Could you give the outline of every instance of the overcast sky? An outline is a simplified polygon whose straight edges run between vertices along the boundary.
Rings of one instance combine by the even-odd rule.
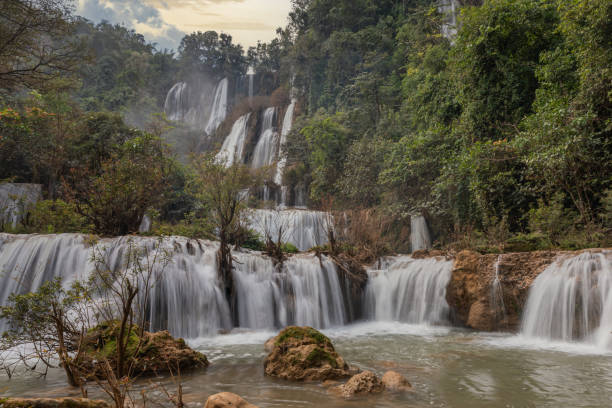
[[[188,32],[212,30],[231,34],[236,42],[246,47],[256,44],[258,40],[266,42],[274,38],[276,27],[285,26],[290,7],[290,0],[78,0],[77,14],[95,22],[106,20],[112,23],[118,23],[134,29],[145,36],[147,40],[158,43],[160,48],[177,49],[181,39]]]

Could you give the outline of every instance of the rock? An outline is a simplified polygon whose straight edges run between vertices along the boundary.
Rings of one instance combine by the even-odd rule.
[[[104,401],[79,398],[67,398],[51,399],[47,398],[33,399],[11,398],[0,398],[0,408],[109,408],[112,406]]]
[[[345,384],[337,388],[345,399],[349,399],[360,394],[369,394],[380,393],[384,391],[385,387],[381,380],[376,375],[370,371],[365,371],[351,377],[346,384]]]
[[[311,327],[298,327],[292,326],[284,329],[273,339],[267,342],[268,347],[273,345],[272,350],[265,360],[264,365],[266,375],[283,379],[295,381],[320,381],[341,379],[350,377],[352,372],[341,356],[338,355],[329,339],[321,333]]]
[[[383,376],[381,381],[387,390],[395,392],[407,391],[412,390],[412,386],[405,377],[398,373],[394,371],[387,371]]]
[[[134,325],[128,342],[128,350],[135,350],[140,342],[140,348],[137,353],[133,351],[127,357],[128,363],[132,368],[131,376],[147,376],[163,374],[171,371],[175,372],[178,368],[182,371],[208,367],[209,363],[206,356],[188,347],[183,339],[174,339],[167,330],[155,333],[144,332],[142,340],[138,337],[139,329]],[[85,367],[89,366],[91,372],[100,374],[102,361],[108,360],[113,368],[116,363],[116,340],[119,328],[116,322],[107,322],[99,325],[89,331],[85,340],[85,352],[81,364]]]
[[[276,337],[272,337],[265,342],[264,347],[265,351],[269,353],[270,353],[274,350],[274,346],[276,339]]]
[[[204,408],[258,408],[254,405],[249,403],[245,400],[239,396],[235,394],[227,392],[223,392],[210,396],[207,400]]]

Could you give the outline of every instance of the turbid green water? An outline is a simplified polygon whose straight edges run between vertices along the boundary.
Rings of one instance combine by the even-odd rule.
[[[182,377],[185,399],[189,406],[202,406],[208,395],[223,391],[235,392],[259,407],[467,407],[612,407],[612,354],[580,344],[554,344],[500,334],[482,334],[452,329],[405,325],[398,323],[372,323],[325,331],[332,339],[338,350],[347,361],[363,369],[370,369],[381,375],[390,369],[400,372],[413,384],[414,392],[401,394],[384,394],[347,402],[329,393],[328,389],[318,384],[301,384],[271,379],[263,376],[264,341],[275,333],[240,332],[214,338],[191,340],[191,345],[206,353],[213,364],[206,371]],[[31,397],[76,395],[80,394],[67,387],[60,372],[53,372],[46,380],[20,377],[10,381],[0,380],[0,394]],[[170,379],[154,379],[153,384],[163,384],[172,392],[174,387]],[[150,397],[161,400],[161,392],[153,392]],[[90,396],[100,396],[99,390],[91,389]],[[150,385],[147,380],[138,386]]]

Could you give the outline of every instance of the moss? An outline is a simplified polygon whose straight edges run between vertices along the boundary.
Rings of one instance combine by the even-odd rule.
[[[308,327],[289,327],[282,331],[276,341],[275,345],[280,345],[292,339],[296,339],[301,340],[309,339],[313,341],[319,345],[323,345],[332,346],[331,340],[318,331],[312,328]]]
[[[306,361],[312,364],[319,365],[327,361],[333,368],[337,368],[338,366],[336,359],[328,352],[321,348],[317,347],[307,356]]]

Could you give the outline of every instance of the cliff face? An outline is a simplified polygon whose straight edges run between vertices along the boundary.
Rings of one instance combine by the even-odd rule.
[[[520,329],[521,315],[527,299],[529,288],[537,276],[548,266],[561,256],[575,256],[583,251],[574,252],[556,251],[542,251],[519,253],[509,253],[501,255],[492,254],[484,255],[469,251],[462,251],[456,255],[451,280],[447,289],[447,300],[453,312],[453,323],[482,331],[516,331]],[[497,270],[498,280],[497,291],[493,288]]]

